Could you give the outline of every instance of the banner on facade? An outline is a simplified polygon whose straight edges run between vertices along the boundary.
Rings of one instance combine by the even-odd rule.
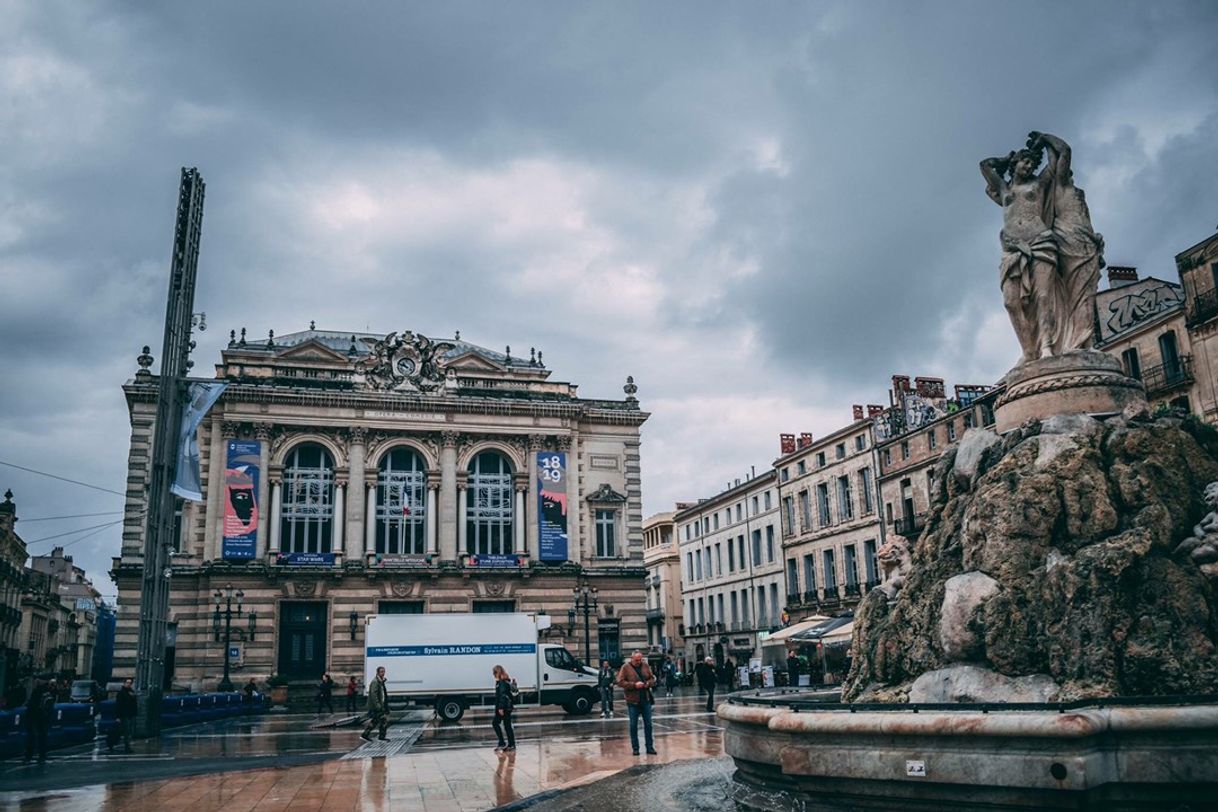
[[[230,440],[227,444],[225,474],[222,557],[226,559],[239,560],[253,559],[256,554],[257,528],[260,509],[258,496],[261,473],[260,466],[261,440]]]
[[[309,565],[322,566],[333,566],[335,559],[335,553],[309,553],[279,553],[276,558],[276,563],[280,565],[299,566]]]
[[[200,458],[197,440],[197,430],[204,416],[224,392],[227,384],[195,382],[188,388],[188,399],[183,412],[178,445],[178,453],[174,481],[170,488],[175,495],[191,501],[204,501],[200,485]]]
[[[523,556],[509,555],[491,555],[471,555],[468,562],[470,567],[484,568],[518,568],[526,565],[526,560]]]
[[[536,454],[536,475],[538,479],[538,490],[539,540],[538,559],[542,561],[568,561],[568,518],[566,452],[541,451]]]
[[[374,566],[384,568],[423,568],[431,566],[433,557],[429,554],[377,554],[374,559]]]

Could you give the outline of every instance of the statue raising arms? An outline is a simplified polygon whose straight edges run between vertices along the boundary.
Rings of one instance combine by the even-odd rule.
[[[1032,149],[1046,148],[1049,159],[1049,169],[1053,179],[1050,194],[1051,214],[1046,223],[1053,229],[1059,249],[1058,259],[1061,295],[1059,352],[1093,348],[1095,341],[1094,309],[1100,271],[1104,266],[1102,236],[1094,231],[1083,190],[1074,185],[1071,164],[1071,148],[1064,140],[1052,135],[1035,131],[1029,134],[1028,147]]]
[[[1003,253],[1000,268],[1000,284],[1006,309],[1022,349],[1024,363],[1060,353],[1058,316],[1061,294],[1058,272],[1058,245],[1050,221],[1053,202],[1054,167],[1050,165],[1038,175],[1036,171],[1042,161],[1042,149],[1028,148],[1007,155],[982,160],[980,169],[987,182],[986,195],[1003,208],[1004,222],[1000,237]]]

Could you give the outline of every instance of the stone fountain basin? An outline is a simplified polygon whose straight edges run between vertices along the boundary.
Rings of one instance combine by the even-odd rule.
[[[1218,785],[1218,697],[1186,698],[1175,704],[1160,699],[1062,705],[913,705],[867,706],[833,705],[732,698],[717,710],[725,729],[725,750],[736,762],[739,780],[770,788],[798,791],[815,808],[1009,808],[1082,809],[1099,802],[1134,809],[1170,808],[1185,802],[1211,808]]]

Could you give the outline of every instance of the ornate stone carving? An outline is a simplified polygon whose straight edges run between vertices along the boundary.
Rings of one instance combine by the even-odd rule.
[[[1210,580],[1218,580],[1218,482],[1211,482],[1204,488],[1203,501],[1211,509],[1194,528],[1193,535],[1180,543],[1175,550],[1176,555],[1187,556]]]
[[[229,421],[223,421],[221,424],[221,436],[225,439],[235,439],[240,432],[241,426],[240,422]]]
[[[368,388],[380,390],[414,391],[429,393],[442,387],[446,380],[444,354],[456,347],[450,342],[436,342],[425,336],[408,331],[400,333],[394,332],[375,344],[370,354],[356,363],[356,371]]]
[[[573,444],[573,438],[569,435],[561,435],[556,438],[557,449],[561,451],[569,451]]]
[[[463,434],[456,431],[446,430],[440,432],[440,440],[443,447],[457,447],[462,444]]]
[[[363,426],[354,426],[349,429],[348,435],[350,443],[357,444],[364,444],[367,442],[368,434],[367,428]]]
[[[587,502],[606,503],[623,503],[627,501],[627,497],[617,492],[607,483],[602,483],[599,488],[587,497]]]
[[[499,597],[505,594],[506,588],[506,584],[501,581],[490,581],[485,584],[485,594],[492,597]]]
[[[882,573],[882,582],[878,588],[891,600],[895,599],[903,587],[911,567],[912,561],[907,541],[903,538],[895,535],[877,551],[877,559],[880,565]]]
[[[528,451],[533,452],[544,450],[547,444],[545,435],[534,434],[528,436],[527,445]]]
[[[298,597],[312,597],[317,593],[317,581],[294,581],[292,585],[293,589],[293,594]]]
[[[393,595],[397,597],[408,597],[412,592],[412,584],[409,582],[396,580],[391,582],[390,583],[390,590]]]
[[[997,405],[1002,406],[1024,397],[1049,392],[1084,387],[1116,387],[1137,390],[1142,388],[1137,381],[1119,373],[1091,373],[1033,381],[1023,385],[1011,387],[1000,396]]]
[[[274,427],[273,424],[266,422],[258,422],[253,425],[256,440],[267,442],[272,436]]]

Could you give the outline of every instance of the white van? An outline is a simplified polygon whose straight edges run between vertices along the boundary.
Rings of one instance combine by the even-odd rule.
[[[389,698],[405,700],[408,704],[433,706],[441,720],[458,721],[469,707],[493,707],[495,686],[491,668],[501,664],[518,685],[522,704],[561,705],[568,713],[579,715],[590,713],[597,699],[597,671],[582,664],[560,645],[539,642],[538,632],[549,627],[549,617],[523,613],[499,614],[441,613],[409,615],[371,615],[366,618],[365,684],[371,684],[378,667],[385,667]]]

